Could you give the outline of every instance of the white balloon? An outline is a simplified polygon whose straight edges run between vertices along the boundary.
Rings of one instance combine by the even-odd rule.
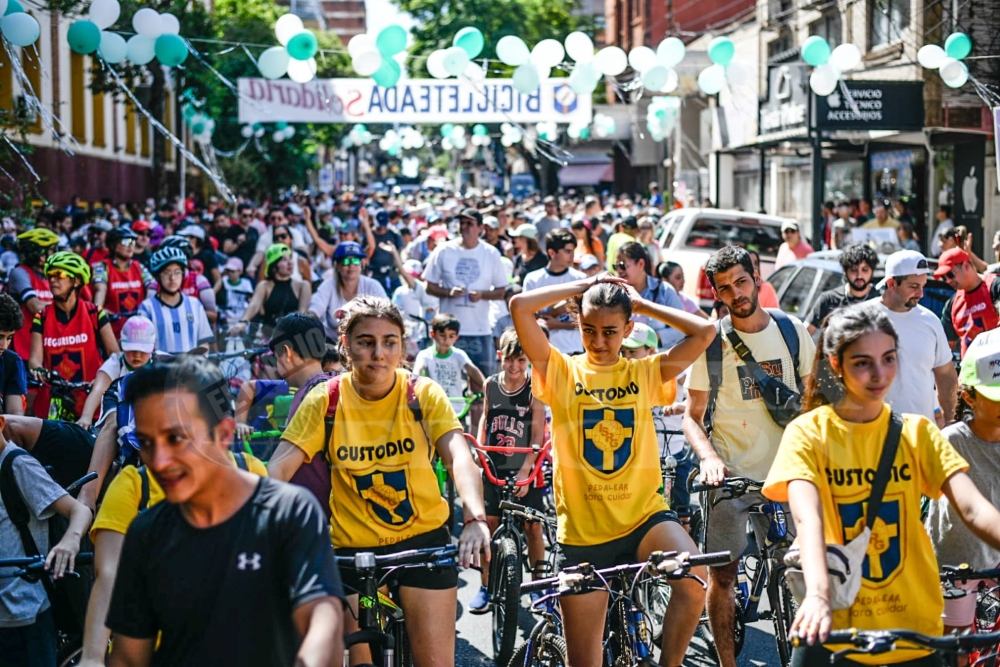
[[[311,58],[306,61],[294,60],[290,60],[288,68],[288,74],[289,78],[298,83],[306,83],[310,81],[314,78],[318,68],[315,58]]]
[[[643,72],[642,77],[643,86],[648,90],[653,91],[658,91],[668,83],[670,70],[661,65],[657,64]]]
[[[125,39],[116,33],[106,31],[102,31],[101,36],[101,41],[98,48],[98,54],[107,62],[111,64],[116,64],[122,62],[127,57],[127,45]]]
[[[594,56],[594,44],[590,37],[581,31],[576,31],[569,34],[565,40],[565,53],[576,62],[586,62],[592,60]]]
[[[90,6],[88,16],[89,20],[96,24],[102,30],[111,26],[117,21],[120,16],[121,8],[118,0],[93,0]],[[8,3],[4,0],[4,12]]]
[[[444,49],[437,49],[431,53],[426,62],[426,66],[429,74],[434,78],[439,79],[445,79],[450,76],[449,72],[444,68],[444,61],[446,53]]]
[[[671,93],[677,90],[679,83],[679,77],[674,69],[668,69],[668,77],[666,83],[660,88],[658,92],[665,93]]]
[[[254,132],[254,137],[259,138],[263,137],[265,131],[262,127]]]
[[[383,55],[374,48],[363,51],[355,55],[352,59],[352,67],[359,76],[370,76],[376,73],[382,65],[383,59]]]
[[[701,71],[698,77],[698,85],[700,90],[707,95],[713,95],[720,92],[726,81],[725,69],[720,65],[714,64]]]
[[[860,50],[856,45],[849,43],[845,43],[836,47],[832,52],[828,62],[842,72],[850,70],[860,64],[862,55]]]
[[[628,58],[624,50],[616,46],[609,46],[599,50],[595,57],[594,63],[597,68],[602,74],[610,76],[616,76],[622,73],[628,65]]]
[[[132,23],[133,27],[138,34],[144,36],[154,38],[158,37],[161,33],[161,29],[160,17],[157,11],[148,7],[139,9],[133,16]]]
[[[285,139],[284,133],[281,131],[275,131],[272,135],[272,139],[277,143],[282,143]]]
[[[0,31],[14,46],[26,47],[32,45],[40,38],[40,27],[36,19],[31,15],[24,12],[16,12],[0,19]]]
[[[939,73],[944,83],[952,88],[959,88],[963,86],[967,83],[969,76],[968,68],[963,62],[953,58],[945,58],[939,69]]]
[[[444,70],[453,76],[457,76],[463,73],[471,62],[467,52],[463,49],[459,47],[451,47],[444,50],[445,54],[442,61]]]
[[[131,37],[127,42],[126,54],[129,61],[137,65],[144,65],[150,62],[155,56],[155,39],[141,34],[138,34]]]
[[[286,46],[291,38],[305,29],[302,20],[297,15],[289,13],[282,16],[276,21],[275,28],[275,33],[278,40],[281,45]]]
[[[544,39],[534,46],[531,52],[531,61],[539,70],[550,69],[562,62],[565,52],[562,44],[556,40],[552,39]]]
[[[655,53],[661,64],[667,67],[672,68],[682,61],[686,52],[686,48],[682,40],[676,37],[669,37],[660,42]]]
[[[524,41],[520,37],[508,35],[499,40],[496,47],[496,53],[499,60],[505,64],[516,67],[525,64],[530,59],[530,52]]]
[[[161,34],[170,34],[179,35],[180,27],[179,19],[171,13],[162,13],[160,17]]]
[[[451,135],[451,137],[453,140],[460,137],[465,137],[466,133],[465,127],[461,125],[456,125]]]
[[[928,69],[936,69],[940,67],[942,63],[947,57],[946,53],[943,48],[935,44],[927,44],[920,48],[917,55],[918,62],[924,67]]]
[[[628,61],[632,68],[638,72],[642,73],[658,65],[656,53],[651,48],[644,46],[634,47],[629,53]]]
[[[269,79],[279,79],[287,73],[290,58],[285,48],[280,46],[271,47],[264,51],[258,59],[258,68],[262,76]]]
[[[475,82],[481,82],[486,78],[486,74],[481,65],[475,62],[470,62],[463,74],[469,80]]]
[[[360,33],[351,38],[347,46],[348,52],[352,58],[365,51],[372,50],[377,50],[375,40],[369,35],[365,33]]]
[[[451,150],[455,147],[451,140],[447,137],[443,137],[441,141],[441,146],[443,150]]]
[[[827,96],[834,92],[840,79],[840,72],[830,63],[828,62],[815,68],[810,76],[810,87],[815,94],[819,96]]]
[[[517,91],[523,94],[530,94],[536,91],[539,87],[541,79],[540,74],[538,70],[533,63],[529,62],[517,67],[512,74],[512,84]]]
[[[243,125],[241,128],[241,136],[245,138],[249,138],[253,135],[254,131],[252,125]]]
[[[740,61],[734,59],[729,65],[725,66],[726,79],[729,85],[744,85],[750,80],[751,73],[748,65]]]

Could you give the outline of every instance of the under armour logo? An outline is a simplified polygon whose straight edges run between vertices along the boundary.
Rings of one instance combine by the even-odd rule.
[[[237,568],[240,570],[247,570],[248,568],[255,571],[261,569],[261,554],[257,553],[253,553],[250,557],[245,551],[238,554],[238,559]]]

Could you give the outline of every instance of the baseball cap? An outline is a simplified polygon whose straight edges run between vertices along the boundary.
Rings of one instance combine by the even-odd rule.
[[[889,255],[885,262],[885,276],[875,287],[882,290],[886,285],[887,279],[918,274],[929,274],[931,270],[925,257],[919,252],[911,250],[902,250]]]
[[[297,203],[293,202],[288,204],[288,210],[291,214],[296,215],[303,215],[303,208]]]
[[[623,228],[630,229],[637,229],[638,225],[637,219],[633,216],[628,216],[622,220],[622,224]]]
[[[633,324],[632,333],[622,341],[622,345],[629,349],[637,349],[643,347],[657,348],[659,344],[658,336],[654,330],[644,323],[637,322]]]
[[[450,236],[447,228],[442,225],[434,225],[429,227],[427,231],[427,235],[438,240],[446,239]]]
[[[138,351],[152,354],[156,345],[156,329],[152,321],[143,316],[133,316],[124,323],[121,333],[121,350],[126,351]]]
[[[195,225],[191,225],[182,229],[177,232],[178,235],[196,238],[203,241],[205,240],[206,236],[204,229]]]
[[[514,229],[508,230],[507,234],[510,237],[523,237],[531,239],[537,239],[538,233],[537,227],[534,225],[529,223],[527,224],[523,224]]]
[[[478,210],[474,208],[469,207],[462,210],[459,214],[458,218],[466,218],[475,220],[477,224],[483,224],[483,216]]]
[[[235,271],[241,274],[244,269],[244,265],[241,259],[236,257],[230,257],[226,262],[224,266],[224,271]]]
[[[498,218],[492,215],[488,215],[483,218],[483,224],[488,227],[495,229],[499,229],[499,222]]]
[[[133,232],[137,232],[148,231],[152,229],[152,225],[148,221],[144,220],[137,220],[132,223],[131,228]]]
[[[579,268],[585,271],[590,269],[596,266],[601,265],[597,257],[591,254],[586,254],[580,257],[579,264]]]
[[[376,226],[380,227],[388,225],[389,220],[389,213],[384,210],[379,210],[375,215]]]
[[[961,384],[974,388],[976,392],[991,401],[1000,402],[1000,345],[994,344],[971,346],[961,362],[960,379]]]
[[[781,231],[792,230],[799,231],[799,225],[797,221],[791,220],[785,220],[781,225]]]
[[[971,261],[970,255],[964,250],[960,248],[953,248],[942,253],[938,260],[938,266],[934,273],[935,278],[941,278],[951,271],[954,267]]]

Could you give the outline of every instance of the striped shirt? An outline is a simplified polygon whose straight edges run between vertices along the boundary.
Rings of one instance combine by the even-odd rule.
[[[186,353],[201,345],[212,342],[214,337],[203,306],[198,299],[182,294],[180,303],[175,308],[164,304],[156,294],[144,300],[139,309],[139,313],[150,319],[155,325],[157,332],[157,351],[172,354]]]

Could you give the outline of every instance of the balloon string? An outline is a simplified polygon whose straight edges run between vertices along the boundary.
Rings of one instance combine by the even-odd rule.
[[[5,133],[0,133],[0,135],[11,149],[21,160],[33,177],[37,183],[41,181],[40,177],[26,157],[10,139]],[[4,169],[4,172],[10,180],[17,182],[15,178]]]
[[[222,178],[208,167],[184,146],[184,144],[147,110],[140,102],[128,86],[124,83],[114,67],[106,67],[118,85],[119,89],[123,91],[139,112],[143,114],[154,128],[159,132],[180,152],[197,167],[203,171],[213,182],[219,190],[220,194],[229,202],[235,202],[236,198]]]
[[[78,143],[71,133],[60,131],[62,127],[61,120],[53,114],[40,100],[34,90],[33,86],[24,69],[21,59],[7,40],[1,40],[13,72],[23,94],[23,98],[29,111],[37,115],[44,129],[50,133],[56,143],[67,155],[74,156],[75,152],[62,138],[68,137],[69,142],[78,147]],[[37,50],[32,46],[39,63],[39,70],[41,60]]]

